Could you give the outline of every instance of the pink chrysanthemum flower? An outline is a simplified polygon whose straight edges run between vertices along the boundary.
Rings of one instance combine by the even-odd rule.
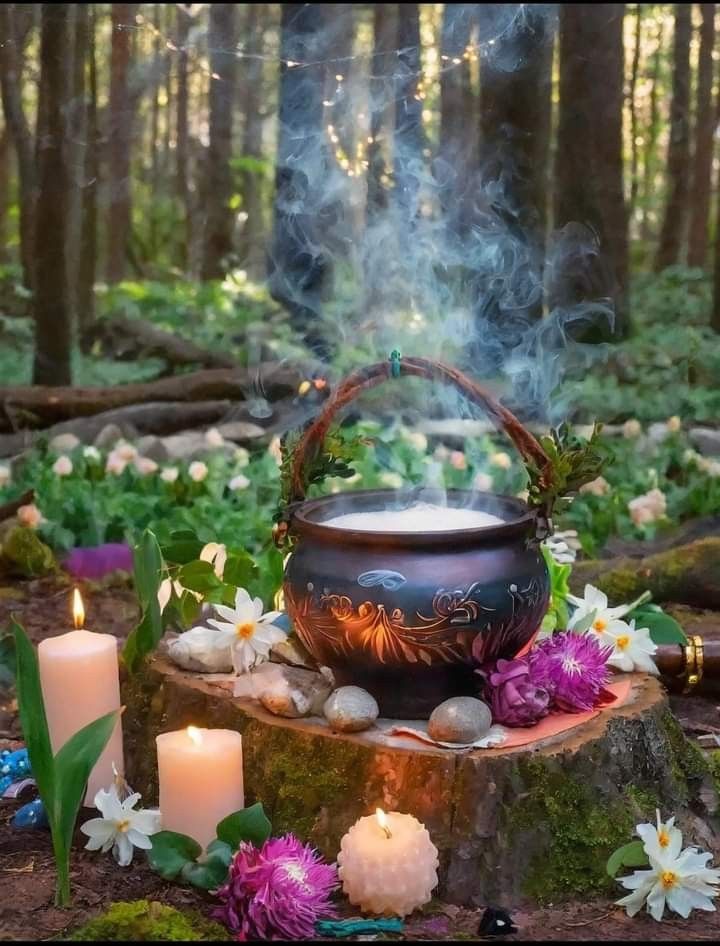
[[[530,659],[533,681],[550,693],[552,705],[568,712],[582,712],[592,709],[602,698],[604,689],[611,677],[606,663],[612,652],[612,647],[602,647],[593,635],[561,632],[540,642],[531,652]]]
[[[226,884],[216,892],[223,904],[213,915],[224,922],[238,940],[297,940],[315,937],[315,921],[321,918],[335,916],[335,911],[328,899],[338,885],[336,865],[324,864],[319,854],[309,845],[304,845],[292,835],[270,839],[260,849],[243,841],[233,859]]]

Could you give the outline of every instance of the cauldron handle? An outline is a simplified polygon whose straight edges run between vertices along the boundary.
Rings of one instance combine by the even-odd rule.
[[[540,472],[539,482],[544,488],[552,485],[552,465],[543,447],[534,435],[526,429],[512,412],[502,405],[484,388],[453,367],[441,362],[419,357],[402,358],[400,374],[442,381],[453,386],[474,403],[480,406],[499,429],[504,431],[513,443],[526,464],[533,464]],[[361,393],[397,376],[397,357],[387,362],[380,362],[355,371],[343,380],[329,398],[318,416],[305,432],[295,448],[290,475],[290,505],[303,501],[306,494],[304,471],[306,464],[320,449],[335,415]],[[543,538],[552,532],[549,510],[539,506],[537,510],[538,538]]]

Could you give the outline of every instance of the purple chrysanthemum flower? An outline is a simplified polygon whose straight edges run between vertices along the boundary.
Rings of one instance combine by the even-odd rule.
[[[336,866],[325,864],[319,854],[309,845],[305,845],[291,834],[280,838],[270,839],[259,849],[249,843],[242,842],[230,866],[227,883],[216,892],[223,904],[213,915],[224,922],[238,940],[296,940],[315,937],[315,921],[321,918],[335,916],[335,911],[328,899],[338,885]]]
[[[575,633],[566,631],[554,635],[540,642],[532,651],[529,658],[533,681],[548,690],[553,705],[568,712],[582,712],[592,709],[602,697],[603,691],[610,678],[607,661],[612,652],[612,647],[602,647],[593,635]]]
[[[533,725],[549,712],[550,693],[534,679],[529,661],[523,657],[510,660],[499,659],[495,664],[485,669],[482,674],[485,678],[485,693],[490,705],[494,722],[511,727],[525,727]]]

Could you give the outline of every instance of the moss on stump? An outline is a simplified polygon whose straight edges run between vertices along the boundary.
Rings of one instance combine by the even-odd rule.
[[[153,802],[156,784],[154,736],[159,732],[194,725],[231,728],[243,733],[246,802],[262,801],[277,833],[290,830],[316,845],[329,859],[336,856],[343,833],[359,818],[378,807],[412,813],[425,824],[440,852],[441,896],[455,903],[478,906],[497,901],[512,903],[525,896],[540,902],[608,890],[605,862],[615,848],[629,840],[637,820],[652,818],[658,805],[667,814],[676,812],[689,839],[710,847],[714,837],[707,819],[716,797],[711,769],[702,754],[688,743],[668,708],[664,691],[654,678],[636,676],[629,702],[563,734],[525,748],[453,751],[359,734],[332,734],[320,720],[281,720],[254,703],[234,698],[229,690],[197,674],[186,673],[158,659],[125,685],[124,700],[132,707],[131,726],[126,732],[126,758],[129,782]]]
[[[122,942],[175,941],[179,942],[198,941],[224,941],[231,938],[223,926],[207,919],[195,910],[180,910],[152,901],[140,900],[112,903],[105,912],[94,918],[67,937],[71,941]]]

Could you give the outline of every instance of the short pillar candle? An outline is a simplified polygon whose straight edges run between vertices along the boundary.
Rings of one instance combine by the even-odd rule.
[[[438,852],[425,827],[413,815],[393,812],[387,814],[378,808],[376,814],[359,819],[343,838],[337,860],[339,867],[338,876],[351,903],[367,913],[404,917],[430,900],[433,890],[437,885]]]
[[[222,819],[244,807],[242,738],[239,733],[224,729],[202,729],[191,726],[187,729],[158,735],[156,741],[157,747],[159,786],[159,800],[163,829],[191,836],[205,849],[216,836],[216,826]]]
[[[84,618],[81,601],[76,591],[75,598],[75,621],[77,629],[62,635],[45,639],[38,645],[38,658],[41,684],[52,749],[55,753],[78,731],[100,717],[120,708],[118,641],[113,635],[93,632],[82,629]],[[89,777],[85,800],[86,805],[91,806],[98,789],[108,789],[114,781],[113,763],[120,774],[124,772],[121,722],[119,718],[111,736]]]

